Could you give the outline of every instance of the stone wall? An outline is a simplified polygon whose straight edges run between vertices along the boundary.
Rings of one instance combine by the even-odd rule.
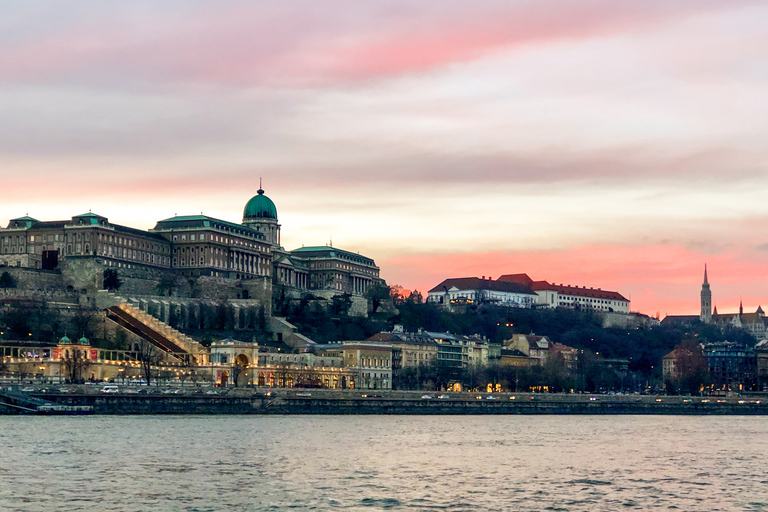
[[[194,277],[179,276],[172,272],[138,266],[132,268],[112,267],[106,266],[99,258],[68,258],[61,261],[57,271],[46,271],[21,267],[0,267],[0,272],[7,271],[17,283],[17,287],[9,291],[0,289],[0,297],[20,296],[48,300],[91,302],[103,289],[103,276],[106,269],[116,270],[122,284],[119,290],[120,295],[150,297],[165,296],[170,299],[194,298],[220,300],[255,300],[266,307],[268,312],[271,308],[271,280],[266,277],[244,280],[239,280],[206,276]]]

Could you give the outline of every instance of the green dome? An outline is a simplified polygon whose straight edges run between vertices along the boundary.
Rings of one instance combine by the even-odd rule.
[[[264,190],[260,189],[256,192],[259,194],[249,200],[244,210],[244,219],[264,218],[277,219],[277,213],[276,208],[271,199],[264,195]]]
[[[60,343],[63,344],[70,344],[70,339],[65,335],[60,339]]]
[[[80,338],[79,343],[83,345],[88,345],[89,343],[88,339],[84,336]]]

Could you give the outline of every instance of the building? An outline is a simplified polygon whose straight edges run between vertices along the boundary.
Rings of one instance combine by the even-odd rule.
[[[456,306],[475,306],[484,304],[508,307],[530,307],[536,303],[537,295],[527,286],[519,283],[496,281],[484,277],[480,278],[475,277],[446,279],[428,292],[427,301],[447,307]]]
[[[764,391],[768,390],[768,339],[764,339],[755,345],[754,350],[756,358],[757,386],[757,391]]]
[[[403,330],[401,326],[395,326],[394,332],[383,332],[375,334],[365,341],[376,343],[382,343],[391,345],[395,351],[399,352],[398,364],[393,364],[393,369],[406,368],[410,368],[429,365],[437,363],[438,351],[438,346],[434,339],[422,332],[416,333],[408,333]]]
[[[713,385],[712,386],[713,391],[729,392],[752,391],[757,389],[757,359],[755,351],[741,344],[725,342],[706,345],[704,351]]]
[[[705,263],[704,275],[700,297],[700,315],[669,315],[662,321],[662,325],[677,326],[683,327],[690,326],[700,323],[716,325],[722,329],[730,326],[743,329],[750,333],[757,341],[765,338],[767,330],[764,311],[759,305],[754,313],[744,313],[743,303],[740,303],[738,313],[719,313],[716,306],[712,306],[712,295],[707,273],[707,267]]]
[[[536,305],[540,307],[566,307],[589,308],[605,312],[629,313],[630,307],[630,301],[617,292],[590,287],[558,284],[552,284],[545,281],[534,281],[526,274],[507,274],[499,277],[498,282],[504,282],[522,284],[535,292],[537,296]]]
[[[284,287],[288,293],[327,292],[328,297],[340,293],[362,298],[372,283],[380,281],[379,270],[373,259],[351,252],[329,246],[303,247],[289,252],[282,247],[276,206],[260,187],[256,195],[246,203],[241,224],[202,215],[178,216],[158,221],[153,229],[146,231],[112,223],[106,217],[90,212],[72,217],[68,220],[43,221],[27,216],[11,219],[6,228],[0,228],[0,266],[46,270],[69,271],[70,276],[80,276],[72,287],[87,294],[101,288],[101,276],[105,268],[116,268],[121,277],[131,277],[131,293],[148,294],[161,281],[171,276],[182,276],[186,278],[212,277],[237,281],[268,280],[274,285]],[[141,279],[148,284],[142,288],[139,283]]]
[[[329,345],[325,350],[325,354],[340,354],[344,363],[344,367],[354,374],[354,389],[392,389],[392,359],[393,350],[391,345],[384,343],[377,343],[365,341],[345,341],[338,344]]]
[[[274,387],[346,389],[354,386],[355,376],[352,370],[344,367],[344,360],[339,355],[317,354],[312,352],[294,353],[273,347],[260,346],[256,343],[241,342],[229,338],[212,343],[211,348],[211,372],[213,380],[221,386],[233,385],[253,385]]]

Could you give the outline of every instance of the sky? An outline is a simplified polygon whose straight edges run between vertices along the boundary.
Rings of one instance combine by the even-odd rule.
[[[713,301],[721,312],[768,306],[768,144],[768,2],[743,0],[568,0],[280,1],[18,1],[3,2],[0,24],[0,225],[25,214],[41,220],[65,219],[91,210],[118,224],[144,229],[176,214],[204,214],[237,223],[260,183],[277,206],[285,249],[328,244],[374,257],[388,283],[426,292],[446,278],[526,273],[537,280],[615,290],[632,300],[632,310],[652,314],[697,314],[704,264],[708,265]]]

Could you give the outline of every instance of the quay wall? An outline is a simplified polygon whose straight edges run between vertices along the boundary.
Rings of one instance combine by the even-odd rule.
[[[601,395],[547,395],[529,394],[497,397],[493,400],[481,395],[463,394],[443,399],[434,398],[423,399],[419,393],[391,392],[387,396],[363,397],[361,391],[306,391],[310,396],[300,396],[296,390],[289,392],[281,390],[269,396],[262,390],[236,389],[223,395],[191,394],[106,394],[95,392],[84,394],[62,394],[34,395],[59,404],[93,406],[96,414],[267,414],[271,415],[316,414],[438,415],[567,414],[595,415],[606,414],[643,415],[768,415],[767,400],[735,398],[723,399],[667,397],[608,397]]]

